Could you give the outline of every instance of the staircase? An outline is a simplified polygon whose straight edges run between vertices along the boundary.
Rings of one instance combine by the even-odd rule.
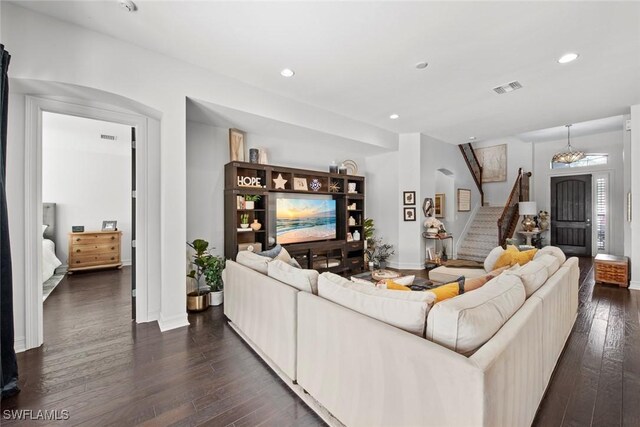
[[[520,168],[511,192],[504,207],[494,207],[484,206],[484,193],[482,187],[482,176],[483,170],[470,143],[459,145],[460,150],[480,193],[481,199],[481,205],[464,239],[459,246],[457,253],[457,258],[478,261],[483,261],[492,249],[499,245],[504,246],[507,239],[513,236],[519,217],[518,202],[529,200],[529,182],[532,172],[525,172]]]
[[[458,248],[457,255],[458,259],[472,260],[476,261],[483,262],[490,251],[498,245],[498,235],[497,222],[504,210],[504,207],[482,206],[478,210],[474,219],[464,239]]]

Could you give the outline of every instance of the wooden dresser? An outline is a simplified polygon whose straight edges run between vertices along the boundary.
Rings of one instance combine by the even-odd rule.
[[[627,257],[616,256],[603,254],[598,254],[595,258],[594,266],[595,274],[594,273],[596,283],[605,283],[616,284],[621,287],[628,287],[629,277],[629,261]]]
[[[69,233],[69,247],[68,272],[108,268],[122,268],[121,255],[121,231],[96,231],[94,232],[73,232]]]

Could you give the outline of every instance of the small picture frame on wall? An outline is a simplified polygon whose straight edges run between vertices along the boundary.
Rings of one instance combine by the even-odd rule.
[[[416,208],[414,207],[405,207],[404,210],[404,221],[416,221]]]
[[[457,203],[459,212],[466,212],[470,211],[471,203],[471,190],[467,189],[457,189]]]
[[[229,141],[230,161],[236,161],[245,162],[245,139],[246,133],[238,129],[230,128],[229,131]]]
[[[294,190],[307,191],[308,191],[307,179],[305,178],[300,178],[296,177],[295,179],[294,177]]]
[[[416,203],[416,192],[414,191],[404,191],[403,194],[404,205],[415,205]]]
[[[115,220],[106,220],[102,222],[102,231],[116,231],[117,229],[117,221]]]
[[[435,195],[435,199],[434,214],[436,218],[442,218],[446,215],[444,214],[445,198],[445,194],[443,193],[436,193]]]

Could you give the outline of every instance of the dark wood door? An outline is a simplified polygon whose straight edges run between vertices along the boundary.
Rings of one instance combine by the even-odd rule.
[[[591,227],[592,211],[592,175],[577,175],[573,176],[551,177],[551,245],[559,247],[568,255],[592,256],[592,231]]]

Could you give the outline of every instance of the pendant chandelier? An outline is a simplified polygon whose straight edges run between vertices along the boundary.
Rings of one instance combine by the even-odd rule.
[[[581,151],[574,150],[571,145],[570,138],[570,130],[571,124],[569,124],[564,126],[568,127],[567,128],[567,139],[568,143],[565,151],[560,152],[555,154],[552,159],[552,163],[561,163],[570,164],[580,160],[585,157],[585,153]]]

